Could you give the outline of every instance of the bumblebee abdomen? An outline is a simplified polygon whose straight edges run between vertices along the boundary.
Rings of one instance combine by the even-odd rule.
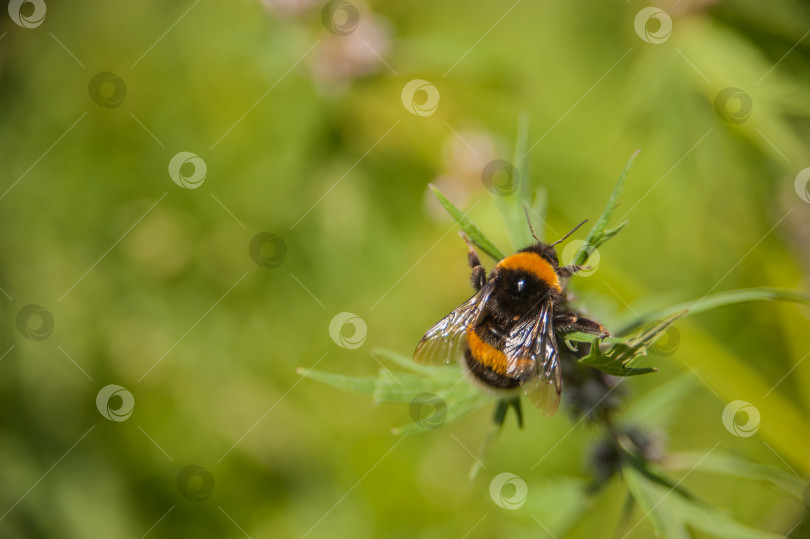
[[[465,359],[467,366],[472,374],[486,385],[500,389],[512,389],[520,385],[522,379],[512,376],[508,372],[509,360],[503,350],[503,340],[497,337],[488,324],[481,324],[467,331],[467,345],[465,349]]]
[[[490,367],[479,361],[473,355],[468,347],[465,351],[465,359],[467,367],[474,376],[486,385],[498,389],[512,389],[520,386],[520,380],[506,376],[497,372]]]

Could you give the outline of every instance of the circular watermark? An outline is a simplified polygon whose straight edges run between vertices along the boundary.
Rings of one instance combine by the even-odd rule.
[[[523,506],[527,498],[528,490],[526,482],[516,475],[508,472],[503,472],[494,477],[490,484],[489,490],[490,496],[494,503],[502,508],[510,510],[516,510]]]
[[[119,385],[111,384],[102,388],[98,393],[96,399],[97,408],[101,415],[109,420],[117,422],[122,422],[128,419],[133,412],[135,403],[133,394],[125,388]]]
[[[634,27],[637,34],[644,42],[652,44],[661,44],[667,41],[671,35],[673,23],[671,17],[664,10],[654,7],[647,7],[640,10],[637,14],[634,21]]]
[[[356,6],[345,0],[331,0],[324,5],[321,14],[322,23],[327,30],[332,33],[339,36],[347,36],[353,33],[357,29],[360,18],[360,13]]]
[[[417,116],[426,117],[431,115],[437,110],[440,99],[440,95],[438,89],[432,84],[427,81],[419,79],[414,79],[407,83],[403,88],[401,95],[401,99],[404,106],[410,113]]]
[[[267,232],[261,232],[253,237],[249,246],[249,252],[250,256],[257,265],[264,268],[276,268],[282,265],[286,259],[287,249],[286,244],[281,237],[275,234]]]
[[[746,92],[741,89],[733,87],[727,87],[719,92],[716,97],[714,104],[715,111],[724,122],[732,124],[742,124],[750,117],[753,107],[753,102],[750,96]]]
[[[348,349],[355,349],[360,347],[365,342],[367,334],[367,326],[364,320],[355,314],[348,312],[342,312],[333,317],[329,326],[329,333],[331,338],[338,346]],[[352,328],[347,336],[346,332],[347,328]]]
[[[207,500],[212,494],[215,482],[214,477],[207,469],[197,465],[189,465],[181,469],[177,477],[176,482],[179,492],[188,499],[195,502],[201,502]]]
[[[649,348],[650,353],[660,357],[668,357],[673,355],[678,349],[680,341],[680,333],[676,327],[670,325],[660,334]],[[660,324],[663,320],[656,320],[646,325],[647,329],[651,329]]]
[[[21,27],[30,29],[39,27],[43,22],[46,15],[47,7],[44,0],[10,0],[8,6],[8,12],[14,23]]]
[[[202,185],[206,177],[207,171],[207,166],[204,160],[197,155],[191,152],[184,151],[176,154],[170,161],[168,169],[171,179],[179,186],[188,189],[197,189]]]
[[[760,422],[760,411],[752,404],[742,400],[735,400],[727,405],[724,409],[722,415],[722,421],[725,428],[732,434],[739,437],[751,437],[757,432]],[[745,420],[744,424],[740,422],[740,415]]]
[[[425,392],[419,394],[411,400],[409,409],[412,420],[421,427],[427,430],[432,430],[438,428],[444,424],[447,414],[447,406],[445,401],[440,397],[431,393]]]
[[[482,181],[484,185],[491,193],[501,196],[507,196],[513,194],[518,188],[520,181],[519,170],[507,161],[498,159],[489,162],[482,171]]]
[[[92,100],[98,105],[105,108],[117,108],[124,102],[126,94],[127,88],[125,81],[119,76],[111,72],[103,71],[93,76],[88,85],[88,92]]]
[[[810,167],[802,170],[796,176],[794,183],[795,190],[798,196],[805,202],[810,203]]]
[[[16,325],[19,332],[26,338],[33,341],[44,341],[52,334],[54,326],[54,319],[52,314],[45,307],[34,304],[29,304],[21,309],[18,313],[16,319]]]
[[[574,275],[586,277],[592,275],[598,268],[600,261],[600,253],[598,249],[584,240],[575,239],[569,242],[563,250],[561,258],[563,265],[573,265],[578,253],[584,250],[588,255],[586,265],[576,272]]]

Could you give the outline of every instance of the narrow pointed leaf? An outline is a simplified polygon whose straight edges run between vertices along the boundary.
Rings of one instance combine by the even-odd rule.
[[[439,189],[432,185],[428,185],[434,194],[445,209],[457,223],[475,245],[492,258],[496,260],[502,260],[504,256],[470,219],[445,196]]]

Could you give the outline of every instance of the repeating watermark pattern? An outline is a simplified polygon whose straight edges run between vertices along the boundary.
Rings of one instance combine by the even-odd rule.
[[[496,195],[503,196],[507,196],[512,194],[518,189],[520,181],[520,177],[518,169],[509,162],[504,160],[497,159],[490,162],[486,165],[482,172],[482,181],[487,190]]]
[[[191,152],[184,151],[176,154],[170,161],[168,168],[170,176],[177,185],[186,189],[196,189],[203,185],[207,172],[207,166],[204,160],[197,155]]]
[[[561,258],[563,265],[573,265],[578,253],[582,250],[588,253],[587,266],[583,266],[575,275],[585,277],[592,275],[598,268],[600,261],[600,252],[596,247],[583,240],[576,239],[569,242],[565,247],[562,252]]]
[[[119,76],[111,72],[103,71],[93,76],[88,85],[88,92],[92,100],[98,105],[105,108],[116,108],[123,104],[126,95],[127,87],[125,81]]]
[[[672,20],[668,13],[656,7],[647,7],[640,10],[637,14],[634,21],[634,27],[637,34],[644,42],[652,44],[661,44],[667,41],[671,34],[673,25]]]
[[[329,326],[329,333],[331,338],[338,346],[348,349],[355,349],[360,347],[365,342],[367,334],[367,326],[364,320],[355,314],[348,312],[342,312],[333,317]],[[351,328],[348,335],[346,329]]]
[[[752,404],[742,400],[735,400],[727,405],[724,409],[722,415],[722,421],[725,428],[732,434],[736,436],[745,438],[753,436],[757,432],[760,422],[760,411]],[[744,416],[745,422],[739,423],[740,415]]]
[[[287,255],[287,246],[283,239],[278,235],[268,232],[261,232],[253,237],[249,245],[249,255],[258,266],[271,269],[279,267],[284,263]]]
[[[803,493],[802,499],[805,506],[809,511],[810,509],[810,484],[808,484],[804,490]]]
[[[189,465],[181,469],[177,477],[176,482],[179,492],[188,499],[195,502],[201,502],[207,500],[212,495],[215,482],[214,477],[207,469],[197,465]]]
[[[327,30],[332,33],[339,36],[347,36],[353,33],[357,29],[360,19],[360,13],[356,6],[344,0],[331,0],[324,5],[321,14],[322,23]]]
[[[427,81],[419,79],[414,79],[407,83],[403,88],[401,95],[401,99],[404,106],[411,114],[423,117],[431,116],[437,110],[440,99],[440,95],[438,90],[434,85]]]
[[[750,96],[744,90],[734,87],[727,87],[719,92],[714,103],[715,112],[724,122],[732,124],[742,124],[750,117],[753,107],[753,102]]]
[[[44,0],[10,0],[8,6],[8,12],[14,23],[23,28],[33,29],[39,27],[43,22],[46,15],[47,7]]]
[[[52,314],[45,307],[34,304],[29,304],[21,309],[18,313],[16,319],[17,330],[26,338],[33,341],[44,341],[52,334],[54,326],[54,319]]]
[[[810,203],[810,166],[800,171],[795,178],[794,185],[797,194],[805,203]]]
[[[447,406],[445,401],[440,397],[431,393],[426,392],[419,394],[411,400],[409,409],[412,420],[421,427],[427,430],[432,430],[441,427],[445,422],[447,415]]]
[[[122,386],[114,384],[110,384],[102,388],[98,393],[96,399],[97,408],[102,416],[111,421],[122,422],[128,419],[133,413],[135,401],[132,393]]]
[[[502,508],[510,510],[516,510],[523,506],[528,496],[528,488],[526,483],[523,479],[516,475],[508,472],[503,472],[494,477],[490,484],[489,490],[490,496],[494,503]]]
[[[680,333],[676,327],[669,325],[663,334],[658,337],[649,349],[650,353],[660,357],[668,357],[673,355],[678,349],[680,341]],[[663,320],[655,320],[646,325],[646,329],[650,329],[660,324]]]

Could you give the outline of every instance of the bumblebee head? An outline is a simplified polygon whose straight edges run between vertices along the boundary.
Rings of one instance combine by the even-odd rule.
[[[552,265],[555,269],[559,267],[559,259],[556,250],[554,246],[562,242],[587,222],[587,218],[571,229],[570,231],[561,238],[551,244],[547,244],[543,242],[535,235],[531,221],[528,212],[528,208],[524,207],[528,224],[532,235],[536,243],[521,250],[521,252],[532,252],[539,255]]]

